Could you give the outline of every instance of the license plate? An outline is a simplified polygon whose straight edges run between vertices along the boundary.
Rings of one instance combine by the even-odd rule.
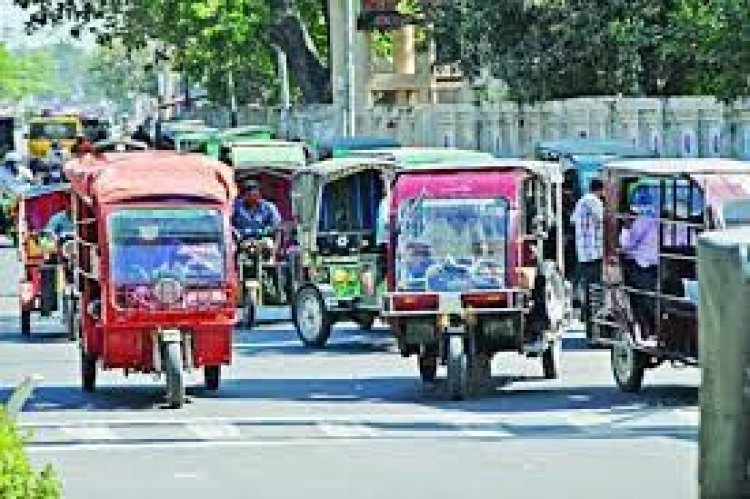
[[[162,342],[180,342],[182,335],[180,330],[162,330],[160,334]]]

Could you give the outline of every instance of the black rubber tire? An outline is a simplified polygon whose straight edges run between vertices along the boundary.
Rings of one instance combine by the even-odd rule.
[[[438,364],[438,360],[436,356],[432,355],[420,355],[418,358],[418,365],[421,379],[423,383],[433,383],[436,381]]]
[[[320,293],[313,287],[307,286],[298,290],[294,300],[293,312],[293,319],[298,336],[305,346],[313,348],[321,348],[325,346],[331,334],[332,324],[330,315],[326,310]],[[302,315],[307,311],[307,306],[313,306],[314,302],[318,308],[317,313],[320,315],[314,319]],[[303,332],[307,328],[307,333]]]
[[[467,397],[469,384],[468,362],[468,358],[464,344],[464,338],[460,336],[457,335],[448,337],[447,360],[447,364],[448,390],[450,398],[455,401],[463,400]]]
[[[376,316],[372,314],[364,314],[364,315],[357,317],[355,321],[359,325],[360,329],[366,332],[372,332]]]
[[[214,366],[204,366],[204,376],[205,388],[210,391],[217,391],[220,385],[221,371],[221,365],[216,365]]]
[[[81,350],[81,379],[83,391],[90,393],[94,392],[96,388],[96,357]]]
[[[250,330],[254,328],[256,323],[256,309],[255,305],[251,300],[247,300],[244,306],[243,327]]]
[[[20,327],[21,335],[26,338],[30,337],[31,333],[31,310],[21,310],[20,317]]]
[[[77,316],[77,304],[76,300],[71,298],[67,298],[68,304],[66,311],[66,315],[65,319],[66,325],[66,331],[68,340],[73,342],[77,341],[79,337],[77,324],[80,319]]]
[[[183,366],[181,344],[177,342],[171,342],[163,345],[162,349],[163,353],[163,364],[166,380],[166,396],[168,406],[172,408],[178,408],[182,407],[185,401],[185,391],[183,373]]]
[[[629,347],[621,347],[613,346],[611,349],[611,362],[613,375],[620,390],[626,393],[636,393],[641,390],[648,358],[644,353],[633,349]],[[617,366],[625,366],[626,363],[629,366],[627,372]],[[626,362],[625,358],[629,359]]]
[[[558,339],[551,344],[541,355],[543,374],[545,379],[556,379],[560,377],[561,361],[561,355],[562,347],[561,340]]]

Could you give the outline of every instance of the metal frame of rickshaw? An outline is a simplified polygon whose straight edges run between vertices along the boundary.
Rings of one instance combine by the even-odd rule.
[[[203,363],[206,389],[213,391],[218,389],[220,381],[220,365],[230,363],[232,335],[235,310],[232,304],[236,299],[236,280],[231,262],[232,246],[228,218],[231,211],[231,195],[224,203],[197,194],[186,197],[184,193],[177,195],[179,201],[175,201],[174,194],[165,189],[148,196],[125,197],[102,205],[98,199],[73,189],[72,210],[76,228],[74,255],[76,266],[73,273],[77,307],[74,325],[81,339],[81,378],[83,391],[94,392],[96,384],[96,366],[100,359],[95,352],[87,351],[89,338],[94,338],[98,330],[99,355],[103,355],[105,324],[98,324],[90,315],[90,308],[97,299],[101,302],[99,314],[106,308],[121,313],[108,326],[111,330],[136,329],[140,332],[140,354],[144,353],[142,342],[151,341],[150,358],[109,360],[104,369],[123,368],[127,376],[131,372],[165,374],[167,385],[167,401],[171,407],[180,407],[185,401],[183,370],[191,371],[196,368],[195,349],[206,341],[183,331],[192,325],[199,325],[202,331],[224,331],[229,346],[225,356],[218,364]],[[217,291],[224,293],[224,304],[215,304],[205,291],[197,290],[199,299],[192,310],[171,310],[143,311],[118,307],[112,285],[106,283],[112,279],[107,274],[110,264],[108,231],[103,228],[108,215],[122,208],[153,208],[160,203],[166,208],[195,207],[213,208],[223,212],[226,223],[224,228],[225,252],[225,281]],[[179,352],[169,349],[172,344],[182,345]],[[128,167],[123,165],[112,164],[101,167],[106,168]],[[119,162],[131,154],[119,154]]]
[[[654,319],[655,335],[660,343],[664,336],[662,313],[666,304],[682,305],[684,310],[668,309],[675,315],[695,319],[695,336],[691,339],[697,351],[697,305],[685,297],[663,293],[663,283],[666,263],[672,261],[697,262],[697,256],[665,252],[665,228],[672,228],[673,238],[680,227],[686,229],[688,246],[697,247],[697,237],[699,232],[713,227],[720,218],[716,213],[714,219],[709,219],[705,188],[690,175],[710,176],[714,175],[745,176],[750,180],[750,169],[741,161],[704,159],[650,160],[613,161],[604,167],[606,193],[604,239],[605,260],[601,285],[592,285],[588,306],[600,308],[591,314],[586,326],[588,335],[592,336],[592,343],[611,348],[611,358],[613,374],[620,389],[627,392],[640,391],[645,369],[656,367],[665,361],[691,366],[698,366],[698,358],[687,351],[668,351],[659,344],[647,344],[635,335],[633,328],[635,321],[629,303],[629,295],[636,295],[651,298],[655,301]],[[633,215],[621,213],[619,207],[624,198],[621,189],[627,178],[637,184],[639,177],[658,182],[659,196],[659,217],[658,258],[655,290],[649,291],[624,285],[624,269],[619,241],[622,221],[635,219]],[[691,221],[691,216],[681,219],[663,216],[665,193],[672,188],[672,214],[676,213],[677,199],[676,189],[681,188],[680,181],[687,182],[690,194],[688,204],[692,203],[695,188],[700,189],[703,199],[701,222]],[[606,327],[613,333],[608,338],[600,333]],[[617,211],[613,213],[613,206],[617,206]]]
[[[300,245],[300,281],[295,284],[295,295],[292,308],[293,318],[298,335],[304,345],[317,348],[325,346],[330,336],[333,324],[348,319],[357,322],[363,330],[369,330],[381,312],[378,284],[380,280],[378,263],[385,268],[385,255],[381,255],[376,242],[366,250],[362,248],[351,255],[319,255],[318,238],[323,231],[330,237],[338,237],[337,243],[350,235],[376,234],[377,212],[374,217],[372,230],[319,230],[324,188],[337,181],[366,172],[376,172],[383,183],[383,196],[388,197],[395,163],[388,160],[368,157],[331,159],[313,164],[296,172],[293,191],[294,211],[297,221],[297,234]],[[374,304],[370,305],[359,303],[364,296],[337,296],[332,282],[331,268],[347,268],[347,276],[355,268],[360,290],[365,285],[361,282],[366,264],[374,264],[374,273],[372,277],[373,295],[369,297]],[[307,300],[317,301],[320,314],[317,335],[303,332],[311,322],[310,310],[300,307],[308,304]],[[297,180],[310,175],[317,177],[318,181],[312,192],[303,189]],[[302,210],[300,200],[314,195],[314,205],[308,210]],[[365,255],[373,257],[368,260]]]
[[[62,309],[67,336],[71,341],[76,339],[75,333],[72,328],[69,315],[71,304],[66,292],[68,282],[60,295],[59,290],[62,269],[64,269],[67,256],[63,247],[55,247],[55,262],[51,263],[46,260],[46,253],[40,249],[41,255],[33,258],[29,256],[27,246],[31,237],[38,238],[43,233],[43,227],[32,233],[27,225],[27,204],[30,199],[38,199],[44,196],[56,196],[63,194],[67,201],[60,209],[64,209],[70,202],[70,184],[57,184],[48,186],[29,186],[19,192],[18,209],[18,233],[19,257],[23,267],[23,273],[21,277],[19,298],[20,302],[20,327],[22,336],[31,336],[31,312],[40,312],[44,317]],[[42,277],[43,270],[54,270],[53,282],[55,298],[53,302],[45,306],[43,297],[46,293],[42,287],[45,281]],[[50,218],[61,210],[51,211],[44,224],[48,223]]]
[[[489,383],[491,354],[480,359],[471,347],[472,329],[482,315],[509,316],[519,330],[513,333],[521,336],[517,351],[530,357],[541,356],[545,378],[559,377],[562,331],[567,317],[568,297],[567,285],[563,279],[563,250],[559,237],[551,239],[549,231],[560,232],[562,225],[562,179],[557,163],[526,160],[507,160],[475,161],[469,160],[465,162],[411,165],[401,167],[395,174],[461,172],[502,171],[527,173],[519,192],[519,218],[515,236],[509,232],[505,255],[506,280],[514,271],[520,280],[520,274],[530,267],[523,262],[535,259],[533,277],[528,280],[529,287],[519,285],[500,289],[476,290],[466,292],[406,291],[389,290],[383,297],[383,317],[391,323],[391,329],[400,327],[402,321],[419,317],[434,318],[433,331],[438,350],[429,358],[426,344],[407,344],[400,332],[395,332],[403,356],[418,354],[420,374],[424,382],[435,381],[438,357],[448,366],[448,384],[450,395],[455,400],[462,399]],[[539,331],[540,337],[532,343],[527,343],[524,321],[534,308],[534,292],[544,293],[546,306],[546,295],[552,287],[557,294],[557,313],[553,318],[547,307],[543,312],[554,327]],[[437,297],[437,303],[427,309],[397,310],[396,301],[413,299],[417,304],[420,297]],[[394,270],[395,232],[391,231],[389,249],[389,288],[393,288]],[[518,260],[514,269],[510,269],[507,264],[508,252],[511,248],[511,237],[515,238],[518,245]],[[473,307],[463,303],[464,298],[476,296],[481,302],[481,297],[492,296],[493,301]],[[532,190],[535,220],[527,220],[526,208],[528,188]],[[545,241],[555,242],[555,261],[544,261]],[[545,276],[545,290],[534,290],[537,276]],[[393,226],[398,215],[392,204],[389,217]],[[468,368],[475,366],[474,375],[469,375]],[[456,359],[452,358],[454,350],[459,350]],[[528,222],[534,223],[537,227],[528,227]],[[534,245],[530,248],[526,247],[527,242]],[[540,209],[544,217],[538,218]]]

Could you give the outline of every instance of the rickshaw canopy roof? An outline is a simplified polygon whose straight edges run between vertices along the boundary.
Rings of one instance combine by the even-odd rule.
[[[367,150],[390,149],[398,148],[402,145],[394,139],[389,137],[369,136],[354,136],[352,137],[334,137],[319,143],[318,148],[321,153],[326,153],[334,156],[338,153]]]
[[[298,170],[299,173],[313,174],[319,177],[325,183],[330,182],[368,170],[378,170],[384,172],[391,172],[395,170],[396,164],[390,160],[378,158],[358,157],[352,157],[348,158],[335,158],[322,161]]]
[[[72,184],[73,190],[86,198],[102,204],[106,204],[146,198],[163,197],[161,198],[180,197],[197,199],[225,204],[231,202],[236,195],[236,190],[232,177],[232,172],[226,165],[198,154],[182,154],[165,151],[150,151],[146,152],[106,154],[103,158],[94,158],[90,156],[68,162],[65,166],[65,171]]]
[[[467,161],[490,160],[494,158],[491,154],[479,151],[444,148],[435,148],[405,147],[403,148],[362,150],[353,152],[349,155],[360,157],[376,157],[390,160],[402,165],[436,164],[441,163],[450,163],[460,161]]]
[[[441,162],[398,165],[396,172],[399,176],[413,173],[436,172],[477,172],[493,170],[524,171],[537,176],[554,180],[560,178],[560,168],[557,163],[537,160],[511,159],[501,159],[480,157],[476,159],[459,159]]]
[[[253,126],[249,126],[237,127],[223,130],[220,134],[221,138],[226,141],[231,142],[242,140],[255,139],[271,139],[273,134],[273,130],[271,127],[264,125],[255,125]]]
[[[695,159],[651,159],[629,160],[619,160],[610,162],[605,166],[605,170],[615,170],[626,174],[659,176],[696,175],[709,175],[714,174],[721,175],[740,174],[745,175],[750,173],[750,163],[729,159],[697,158]]]
[[[551,141],[546,141],[538,143],[535,148],[535,153],[538,158],[548,160],[556,160],[563,156],[612,156],[620,158],[651,158],[655,156],[653,152],[645,148],[639,147],[628,141],[624,140],[605,140],[581,138],[565,139]]]
[[[256,167],[265,167],[270,166],[284,168],[284,167],[295,168],[303,166],[307,164],[304,144],[296,142],[289,142],[273,140],[253,140],[255,141],[238,144],[234,144],[231,148],[231,159],[232,163],[237,170]]]

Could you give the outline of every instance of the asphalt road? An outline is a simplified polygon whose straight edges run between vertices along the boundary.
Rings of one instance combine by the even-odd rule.
[[[417,378],[416,361],[399,357],[385,328],[367,336],[348,324],[335,330],[329,349],[308,351],[299,344],[289,323],[236,332],[234,364],[224,371],[222,388],[214,395],[201,390],[199,372],[191,377],[190,404],[179,410],[162,409],[163,383],[142,375],[126,378],[119,372],[103,373],[96,394],[83,394],[79,387],[77,347],[61,338],[61,326],[52,320],[36,323],[33,339],[26,343],[19,337],[16,299],[12,296],[17,275],[13,253],[0,250],[0,400],[27,374],[37,373],[45,377],[22,413],[21,424],[32,432],[29,449],[35,464],[51,463],[62,477],[66,497],[296,498],[481,497],[632,498],[636,497],[697,498],[698,370],[663,367],[647,374],[644,391],[636,396],[619,393],[612,382],[607,351],[585,350],[579,333],[572,331],[566,337],[561,380],[542,380],[540,361],[511,354],[500,355],[494,360],[495,391],[482,399],[459,402],[448,401],[441,385],[425,392]]]

